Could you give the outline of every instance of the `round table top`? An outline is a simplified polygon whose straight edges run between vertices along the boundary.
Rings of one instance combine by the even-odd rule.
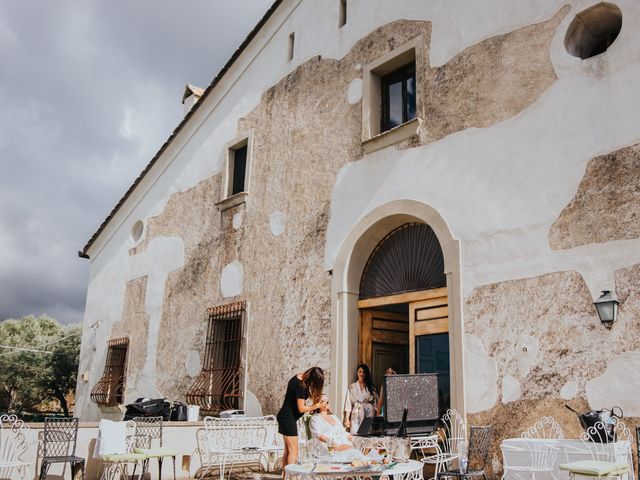
[[[400,477],[404,478],[408,474],[419,474],[411,477],[414,478],[422,478],[422,470],[424,466],[422,462],[414,460],[410,460],[406,462],[398,463],[390,468],[386,469],[381,472],[344,471],[328,472],[323,470],[322,472],[312,472],[313,464],[290,464],[285,467],[285,471],[286,475],[311,477],[315,476],[322,477],[330,476],[335,478],[346,477],[352,478],[363,477],[369,478],[373,475],[383,475],[391,477]]]

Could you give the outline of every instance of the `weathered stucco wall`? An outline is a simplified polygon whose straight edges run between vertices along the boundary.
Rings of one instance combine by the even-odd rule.
[[[640,238],[640,223],[639,219],[640,199],[640,143],[595,158],[589,161],[585,174],[573,199],[562,211],[552,226],[548,236],[552,249],[566,249],[588,244]]]
[[[533,278],[508,281],[476,288],[465,300],[467,334],[472,342],[479,342],[485,348],[466,352],[467,364],[485,365],[479,371],[486,374],[481,378],[469,376],[467,384],[468,410],[472,424],[493,424],[497,439],[514,437],[542,416],[552,414],[566,430],[566,438],[576,438],[581,430],[576,416],[564,408],[565,403],[580,411],[620,406],[627,417],[637,417],[626,421],[630,428],[637,424],[640,416],[637,400],[637,394],[640,377],[636,372],[640,361],[640,340],[636,334],[640,329],[639,265],[616,272],[616,289],[624,299],[615,325],[609,330],[602,325],[593,306],[591,296],[579,272],[557,272]],[[498,474],[502,466],[497,442],[493,450],[493,467]]]
[[[634,28],[624,28],[614,45],[601,57],[582,61],[565,53],[563,40],[568,24],[586,2],[570,2],[570,9],[555,2],[487,2],[474,13],[466,2],[448,1],[446,9],[400,0],[353,12],[349,26],[335,34],[335,20],[321,2],[289,2],[285,28],[264,27],[273,35],[234,86],[227,97],[216,97],[186,131],[184,144],[167,154],[165,169],[93,259],[85,324],[80,371],[90,370],[90,382],[78,381],[78,412],[87,420],[101,414],[86,398],[104,366],[104,340],[132,331],[128,400],[153,394],[181,400],[199,369],[206,328],[206,308],[240,299],[248,300],[247,363],[248,387],[269,414],[278,408],[287,378],[312,364],[329,367],[331,318],[330,273],[342,242],[356,223],[374,209],[395,200],[412,199],[437,209],[462,245],[461,270],[464,300],[466,401],[471,423],[494,423],[497,438],[516,435],[542,413],[557,415],[571,436],[578,434],[575,419],[561,405],[567,400],[579,410],[621,404],[629,416],[640,417],[629,399],[640,380],[625,372],[625,365],[639,364],[640,245],[634,221],[639,212],[634,183],[640,120],[640,97],[635,88],[640,72]],[[366,155],[361,148],[362,66],[418,35],[424,36],[423,69],[417,74],[423,119],[419,138]],[[225,143],[252,132],[250,189],[246,204],[218,212]],[[622,302],[618,324],[608,331],[599,323],[592,302],[598,290],[614,286]],[[299,28],[294,62],[279,61],[289,31]],[[640,6],[626,0],[619,2],[627,25],[638,25]],[[143,240],[136,246],[127,238],[130,226],[138,218],[146,220]],[[594,212],[606,212],[604,229],[593,228]],[[307,35],[308,18],[318,19]]]

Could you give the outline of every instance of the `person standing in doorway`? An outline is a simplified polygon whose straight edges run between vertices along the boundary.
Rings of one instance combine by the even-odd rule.
[[[346,396],[344,410],[344,424],[351,434],[356,434],[361,424],[365,417],[374,417],[376,412],[377,395],[369,368],[365,363],[357,366],[357,381],[349,385]]]
[[[288,382],[283,404],[277,415],[279,433],[283,435],[284,440],[283,469],[283,478],[285,473],[284,469],[288,464],[297,462],[298,452],[298,441],[297,420],[305,413],[314,411],[320,408],[324,382],[324,373],[322,369],[316,366],[295,375]],[[306,405],[306,399],[311,398],[312,405]]]

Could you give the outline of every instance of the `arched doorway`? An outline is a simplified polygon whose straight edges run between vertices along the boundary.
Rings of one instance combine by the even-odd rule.
[[[386,368],[391,367],[398,373],[438,373],[441,409],[446,410],[450,405],[450,359],[448,317],[448,306],[442,249],[433,229],[425,223],[411,222],[399,226],[386,235],[375,247],[365,265],[360,282],[358,306],[360,315],[358,362],[370,365],[375,385],[380,388]]]
[[[396,338],[396,345],[406,338],[407,371],[420,371],[420,350],[425,348],[416,337],[441,332],[424,330],[424,324],[418,326],[417,322],[428,320],[439,320],[439,329],[446,325],[446,336],[437,340],[448,342],[450,369],[450,405],[463,413],[466,411],[464,402],[463,333],[460,282],[460,254],[459,241],[455,239],[443,218],[435,209],[419,202],[408,200],[398,200],[376,208],[357,223],[344,240],[335,261],[332,280],[332,323],[331,394],[333,402],[342,403],[347,386],[353,379],[355,366],[369,354],[371,362],[376,354],[374,344],[390,344],[384,341],[371,341]],[[408,259],[417,257],[411,248],[432,253],[430,262],[417,269]],[[371,310],[387,317],[376,322],[376,326],[385,327],[390,335],[375,337],[374,318],[365,317]],[[398,354],[381,351],[379,362],[390,363],[390,355]],[[431,319],[416,315],[425,308],[436,315]],[[390,273],[388,263],[395,254],[395,273],[389,278]],[[411,267],[403,280],[398,272],[407,267]],[[399,251],[404,251],[407,256],[404,262],[397,257]],[[391,319],[396,313],[397,324],[381,323]],[[434,309],[446,307],[446,317]],[[402,315],[406,326],[399,326]],[[434,305],[444,299],[446,305]],[[366,338],[368,327],[372,337]],[[432,349],[424,358],[435,353]],[[401,308],[403,312],[392,312]]]

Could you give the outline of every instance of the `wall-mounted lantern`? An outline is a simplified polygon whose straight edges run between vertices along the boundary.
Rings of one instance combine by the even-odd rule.
[[[594,303],[601,321],[607,328],[611,328],[616,318],[618,309],[619,302],[616,298],[615,294],[608,290],[603,290],[601,295]]]

